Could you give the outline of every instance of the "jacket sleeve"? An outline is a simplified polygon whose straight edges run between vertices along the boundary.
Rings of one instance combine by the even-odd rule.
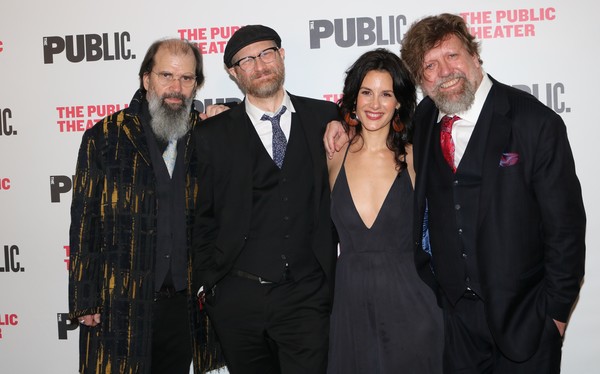
[[[215,253],[215,241],[218,233],[217,220],[215,216],[214,185],[214,181],[215,175],[213,166],[209,161],[208,141],[200,133],[200,131],[195,131],[194,136],[196,151],[196,156],[198,160],[197,173],[199,184],[198,197],[196,201],[194,224],[192,231],[192,255],[193,281],[192,280],[193,293],[198,291],[203,286],[206,290],[214,285],[214,280],[210,280],[209,274],[216,268]]]
[[[99,287],[101,276],[102,241],[101,190],[102,170],[97,154],[96,143],[90,131],[84,133],[79,151],[73,187],[73,192],[71,210],[71,223],[69,237],[70,244],[69,267],[69,298],[70,318],[75,318],[83,315],[101,313],[101,300]]]
[[[576,174],[572,152],[567,137],[566,128],[560,116],[552,112],[540,130],[532,173],[532,183],[541,213],[543,234],[548,314],[553,318],[560,321],[566,321],[579,293],[580,287],[584,274],[586,217],[583,204],[580,184]]]

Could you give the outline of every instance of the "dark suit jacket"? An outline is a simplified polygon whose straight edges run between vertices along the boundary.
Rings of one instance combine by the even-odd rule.
[[[252,215],[252,167],[250,155],[250,140],[248,129],[252,124],[246,113],[244,102],[235,107],[203,122],[194,132],[194,137],[199,164],[198,173],[200,184],[193,241],[194,286],[208,290],[230,271],[245,243]],[[314,165],[315,196],[314,205],[307,207],[306,214],[312,214],[316,225],[312,239],[312,249],[326,276],[332,291],[336,252],[332,237],[332,225],[329,212],[330,207],[328,174],[322,138],[326,124],[337,117],[337,108],[334,103],[290,95],[301,127],[305,133],[313,165]]]
[[[530,95],[491,79],[493,84],[476,125],[486,122],[490,124],[483,165],[480,197],[480,207],[477,219],[476,235],[478,266],[489,327],[499,347],[507,357],[517,361],[529,358],[538,346],[546,316],[561,321],[566,321],[578,295],[584,271],[586,221],[581,192],[565,127],[562,118]],[[427,97],[420,102],[415,115],[414,158],[417,177],[415,191],[415,259],[420,276],[432,287],[439,297],[443,295],[430,265],[430,257],[422,250],[422,226],[426,201],[427,169],[432,160],[432,138],[432,133],[439,112],[431,99]],[[513,166],[500,166],[503,154],[518,153],[518,161]],[[434,269],[445,265],[435,262],[435,253],[446,248],[432,248]]]

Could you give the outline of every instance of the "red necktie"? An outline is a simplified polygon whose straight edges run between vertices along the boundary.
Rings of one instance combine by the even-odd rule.
[[[440,143],[443,155],[445,159],[451,168],[453,172],[456,172],[456,169],[454,165],[454,160],[455,146],[452,137],[452,127],[455,121],[459,120],[461,118],[457,116],[450,117],[445,115],[440,122]]]

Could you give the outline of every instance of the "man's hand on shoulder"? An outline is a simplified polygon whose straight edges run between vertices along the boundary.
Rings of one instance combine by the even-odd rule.
[[[206,106],[205,113],[200,113],[200,118],[203,119],[203,120],[216,115],[230,109],[230,107],[226,105],[220,104],[217,104],[213,105]]]
[[[334,153],[339,151],[350,139],[351,135],[355,135],[353,129],[350,129],[350,134],[346,133],[342,124],[340,121],[335,120],[328,123],[326,129],[323,140],[326,153],[328,158],[332,160]]]

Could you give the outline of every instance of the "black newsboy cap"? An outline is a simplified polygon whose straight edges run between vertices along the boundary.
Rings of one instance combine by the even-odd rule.
[[[263,25],[248,25],[242,27],[233,34],[226,46],[224,53],[224,63],[229,68],[233,67],[232,60],[234,55],[243,48],[253,43],[268,40],[274,40],[279,49],[281,46],[281,39],[275,30]]]

